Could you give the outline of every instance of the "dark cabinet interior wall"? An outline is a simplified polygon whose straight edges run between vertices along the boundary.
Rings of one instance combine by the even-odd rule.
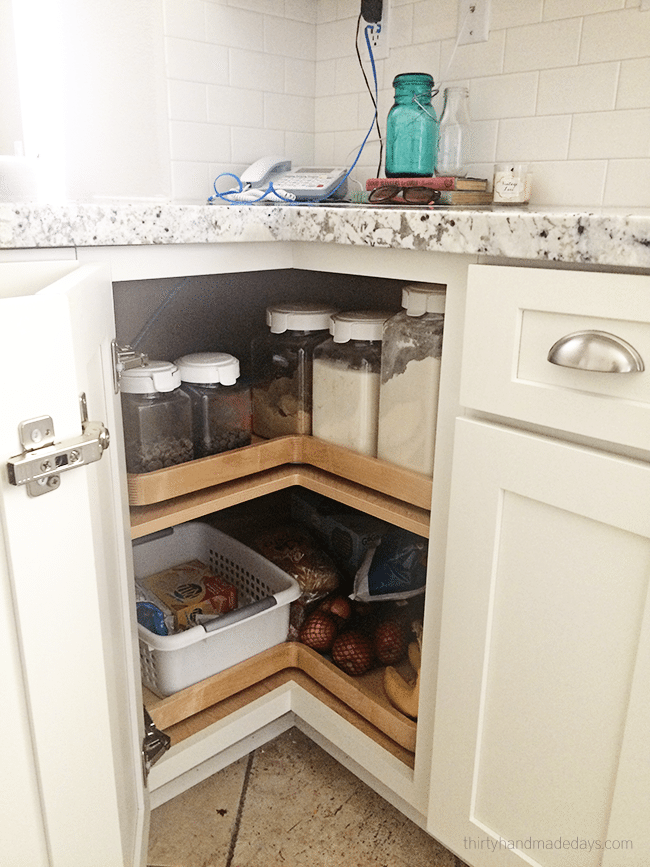
[[[173,360],[184,354],[203,351],[221,351],[233,354],[240,360],[243,375],[250,375],[250,342],[253,337],[266,331],[265,308],[273,303],[304,301],[326,303],[343,310],[379,309],[397,311],[401,308],[401,288],[409,281],[403,281],[288,269],[284,270],[117,282],[114,287],[117,341],[147,354],[152,359]]]

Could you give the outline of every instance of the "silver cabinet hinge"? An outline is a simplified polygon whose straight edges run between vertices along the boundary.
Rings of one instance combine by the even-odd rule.
[[[7,464],[9,482],[13,485],[26,487],[29,496],[39,496],[59,488],[61,473],[99,460],[110,442],[109,432],[101,422],[82,420],[82,435],[56,443],[53,422],[51,416],[43,416],[22,422],[19,426],[19,432],[23,453],[10,458]],[[86,397],[82,396],[82,415]]]
[[[148,355],[138,352],[128,345],[122,346],[118,344],[114,339],[111,344],[112,354],[113,378],[114,390],[116,394],[120,392],[120,379],[122,371],[143,366],[148,362]]]
[[[144,721],[144,736],[142,744],[142,759],[144,782],[146,786],[150,770],[154,763],[158,761],[165,752],[170,749],[171,741],[170,737],[156,727],[147,709],[143,705]]]

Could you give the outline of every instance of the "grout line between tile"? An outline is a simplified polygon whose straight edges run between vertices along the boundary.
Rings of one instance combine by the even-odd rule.
[[[249,755],[245,772],[236,816],[235,820],[228,853],[226,862],[224,867],[231,867],[237,841],[248,787],[253,763],[254,759],[255,751],[251,751]]]

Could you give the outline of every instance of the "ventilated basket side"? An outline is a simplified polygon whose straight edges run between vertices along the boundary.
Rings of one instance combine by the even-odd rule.
[[[159,696],[169,695],[234,665],[285,640],[289,623],[289,604],[301,594],[296,581],[276,566],[238,541],[201,522],[191,522],[175,528],[173,534],[147,541],[135,553],[134,560],[136,577],[144,576],[191,559],[199,559],[238,588],[239,607],[272,595],[276,601],[274,606],[213,633],[208,633],[200,626],[169,636],[157,636],[139,624],[141,670],[144,684]]]

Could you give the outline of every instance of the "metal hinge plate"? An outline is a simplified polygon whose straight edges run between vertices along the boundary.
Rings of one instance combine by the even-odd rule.
[[[170,736],[157,728],[147,709],[143,704],[144,724],[144,736],[142,744],[142,757],[144,781],[146,786],[151,767],[166,751],[170,749],[171,741]]]
[[[20,439],[24,450],[22,454],[10,458],[7,464],[9,483],[18,486],[25,486],[30,496],[39,496],[59,488],[61,473],[99,460],[110,441],[109,432],[101,422],[82,421],[82,436],[55,443],[53,420],[49,415],[21,422],[19,426]]]
[[[113,365],[113,378],[114,390],[116,394],[120,392],[120,379],[122,371],[143,366],[148,362],[148,355],[138,352],[127,345],[123,346],[118,344],[114,339],[111,344]]]

